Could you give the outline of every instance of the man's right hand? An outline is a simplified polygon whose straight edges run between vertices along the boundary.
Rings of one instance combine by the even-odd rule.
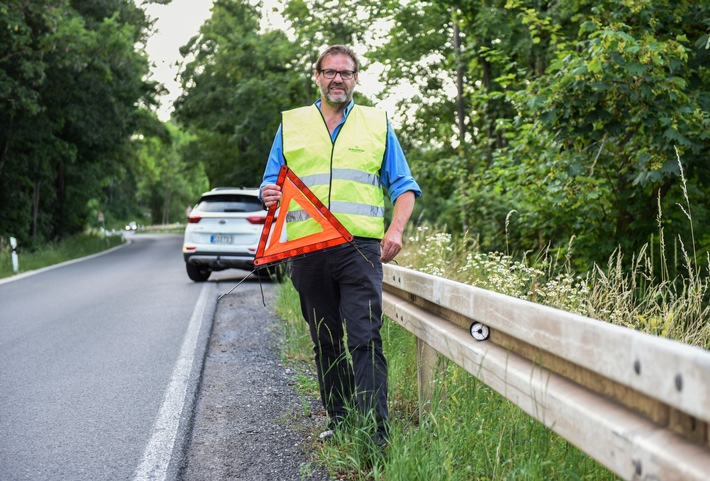
[[[264,206],[268,208],[275,204],[279,202],[282,196],[281,188],[275,184],[268,184],[263,187],[261,192],[261,196]]]

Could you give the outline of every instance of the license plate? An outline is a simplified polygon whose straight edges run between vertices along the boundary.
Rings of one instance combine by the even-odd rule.
[[[233,238],[231,235],[217,234],[211,236],[211,243],[224,244],[229,244],[233,243]]]

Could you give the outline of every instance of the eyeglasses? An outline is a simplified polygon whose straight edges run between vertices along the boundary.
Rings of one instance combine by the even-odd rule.
[[[325,78],[330,79],[334,79],[338,73],[340,75],[342,80],[352,80],[356,72],[357,71],[347,70],[321,69],[320,72]]]

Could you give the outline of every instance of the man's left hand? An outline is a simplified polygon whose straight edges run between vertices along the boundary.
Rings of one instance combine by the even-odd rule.
[[[391,231],[390,228],[381,241],[381,261],[384,263],[390,263],[402,249],[402,237],[401,233]]]
[[[411,191],[407,191],[399,196],[396,200],[394,207],[394,213],[392,222],[385,234],[381,242],[381,262],[387,263],[393,260],[402,248],[402,238],[404,229],[413,210],[415,199],[415,194]]]

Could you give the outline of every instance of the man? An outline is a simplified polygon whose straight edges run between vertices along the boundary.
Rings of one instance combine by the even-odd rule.
[[[355,237],[354,242],[292,260],[291,278],[300,298],[303,316],[308,321],[313,342],[321,397],[329,418],[328,430],[321,434],[321,439],[328,439],[346,417],[348,407],[354,406],[363,418],[374,413],[377,429],[373,436],[378,445],[386,445],[388,425],[387,389],[387,366],[380,334],[382,310],[382,264],[392,261],[402,248],[402,235],[421,190],[412,176],[401,148],[384,112],[374,108],[355,105],[351,98],[358,79],[358,58],[348,46],[334,45],[325,50],[316,62],[314,77],[322,97],[312,105],[284,112],[272,147],[261,187],[261,198],[267,208],[280,201],[282,194],[275,182],[281,167],[285,162]],[[287,233],[290,239],[312,233],[318,229],[303,211],[290,211],[287,216]],[[393,220],[385,232],[384,223],[384,190],[394,204]]]

